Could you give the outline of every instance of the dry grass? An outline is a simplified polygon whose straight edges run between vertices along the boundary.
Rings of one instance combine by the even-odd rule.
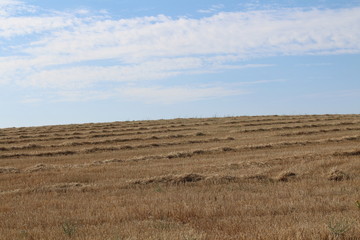
[[[121,122],[74,125],[0,129],[0,239],[47,240],[74,239],[124,240],[141,239],[201,239],[206,240],[221,239],[360,239],[360,142],[360,115],[309,115],[305,116],[268,116]]]
[[[342,171],[337,169],[333,169],[329,174],[329,175],[328,179],[334,181],[341,181],[348,180],[350,179],[349,175]]]

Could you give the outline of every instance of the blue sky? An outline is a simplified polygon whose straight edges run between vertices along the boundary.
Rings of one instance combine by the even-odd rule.
[[[183,1],[145,0],[71,0],[53,1],[31,0],[0,0],[0,128],[57,124],[159,119],[168,118],[284,114],[315,114],[360,113],[360,0],[317,0],[312,1],[278,0],[215,1],[211,0]]]

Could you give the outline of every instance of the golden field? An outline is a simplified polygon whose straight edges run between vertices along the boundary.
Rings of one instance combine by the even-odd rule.
[[[235,239],[360,239],[360,115],[305,115],[301,116],[271,116],[179,119],[150,121],[138,121],[0,129],[0,239],[48,240],[73,239],[125,240],[136,239],[212,240]]]

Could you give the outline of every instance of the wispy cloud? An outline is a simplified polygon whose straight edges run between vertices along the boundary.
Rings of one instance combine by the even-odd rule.
[[[47,101],[56,101],[77,102],[97,100],[120,99],[131,101],[136,101],[149,104],[168,104],[188,102],[199,101],[224,97],[243,95],[252,94],[252,91],[246,89],[245,87],[253,85],[258,85],[282,83],[287,81],[284,79],[274,79],[271,80],[245,81],[233,83],[215,82],[201,85],[195,84],[188,84],[184,86],[179,85],[170,87],[166,87],[159,85],[152,86],[152,84],[149,86],[137,84],[125,84],[118,88],[102,90],[103,91],[95,90],[63,89],[52,94],[52,98]],[[26,101],[32,103],[32,97],[28,97],[22,102]]]
[[[197,11],[200,13],[212,13],[217,12],[225,7],[223,4],[215,4],[217,5],[212,5],[210,8],[206,9],[201,9]]]
[[[333,63],[325,62],[323,63],[308,63],[298,64],[297,66],[312,67],[326,66],[330,66],[334,64]]]
[[[27,87],[49,89],[59,89],[62,93],[67,89],[75,89],[79,90],[107,83],[123,84],[164,80],[177,76],[198,74],[236,69],[271,67],[271,64],[244,64],[245,60],[268,56],[295,55],[312,55],[350,53],[360,53],[360,8],[330,9],[284,9],[238,12],[222,12],[199,18],[174,18],[163,15],[123,19],[116,19],[109,16],[104,12],[95,14],[84,9],[71,12],[42,11],[35,14],[20,14],[29,6],[21,1],[7,0],[0,0],[0,83]],[[240,90],[233,91],[218,88],[206,89],[196,88],[192,90],[185,87],[168,88],[155,86],[146,88],[135,87],[120,91],[123,96],[135,97],[146,96],[165,96],[171,99],[197,99],[210,96],[240,93]],[[207,11],[216,12],[224,5],[214,5]],[[41,11],[30,6],[31,11]]]
[[[170,87],[166,88],[162,87],[130,87],[117,90],[121,95],[127,99],[141,101],[147,103],[154,103],[169,104],[183,102],[189,102],[207,99],[229,96],[246,94],[247,92],[237,89],[231,89],[218,86],[210,87]]]

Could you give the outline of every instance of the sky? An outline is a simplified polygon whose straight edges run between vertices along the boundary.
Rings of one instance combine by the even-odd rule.
[[[317,0],[307,1],[285,0],[181,0],[63,0],[59,1],[37,0],[0,0],[0,128],[95,122],[104,122],[198,117],[217,117],[255,115],[338,114],[360,114],[360,0]]]

